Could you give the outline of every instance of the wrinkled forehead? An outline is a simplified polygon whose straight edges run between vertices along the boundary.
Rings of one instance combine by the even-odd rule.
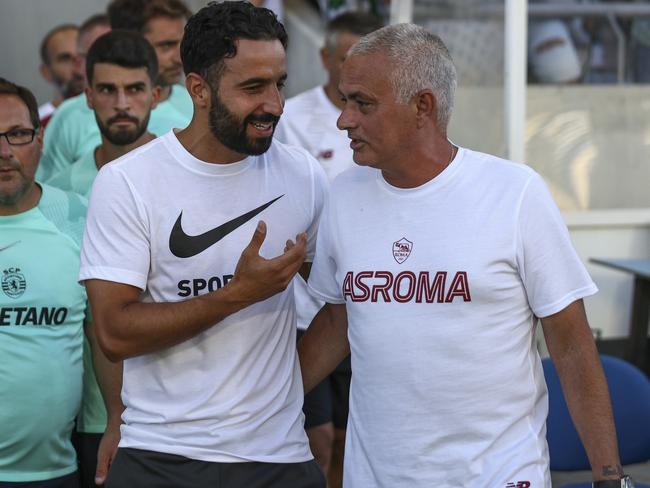
[[[392,92],[391,78],[392,70],[390,61],[387,55],[381,52],[371,52],[373,53],[352,54],[347,56],[343,64],[339,86],[340,92],[345,93],[351,90],[365,89],[375,92],[383,92],[388,91]]]

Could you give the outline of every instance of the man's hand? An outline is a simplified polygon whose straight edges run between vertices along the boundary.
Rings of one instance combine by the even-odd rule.
[[[95,485],[103,485],[106,479],[110,467],[117,452],[119,442],[121,437],[120,430],[120,424],[116,422],[109,422],[100,442],[97,455],[97,464],[95,478]]]
[[[141,302],[141,290],[137,287],[105,280],[92,279],[85,282],[95,322],[98,342],[108,359],[114,362],[168,348],[191,338],[250,305],[263,300],[285,289],[304,261],[306,252],[306,234],[299,234],[289,250],[272,259],[264,259],[258,254],[266,236],[266,224],[259,222],[253,237],[242,253],[232,279],[226,286],[205,294],[182,301],[150,303]]]
[[[296,242],[288,241],[284,254],[271,259],[265,259],[258,254],[266,236],[266,225],[264,221],[260,221],[249,244],[242,253],[235,270],[234,276],[227,286],[236,290],[237,297],[243,301],[252,304],[270,297],[286,289],[289,284],[304,262],[306,254],[306,234],[302,233],[296,236]]]

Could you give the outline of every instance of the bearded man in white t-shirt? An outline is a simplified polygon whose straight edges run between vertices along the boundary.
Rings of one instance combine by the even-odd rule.
[[[454,145],[446,138],[457,74],[445,45],[438,37],[415,25],[399,24],[370,33],[351,48],[344,63],[339,88],[345,104],[337,125],[348,133],[358,166],[340,175],[333,184],[320,224],[316,256],[308,286],[316,297],[326,302],[298,346],[306,392],[351,352],[352,376],[344,471],[345,487],[551,487],[546,437],[547,391],[533,336],[539,316],[550,352],[561,378],[574,421],[586,448],[598,486],[620,486],[621,471],[608,391],[581,300],[597,291],[571,244],[567,229],[541,178],[528,167]]]
[[[292,279],[299,269],[306,274],[305,258],[310,262],[315,246],[315,234],[326,191],[327,179],[315,160],[304,150],[271,141],[283,104],[282,88],[286,78],[286,32],[271,11],[243,2],[211,3],[189,20],[180,46],[187,87],[194,104],[194,116],[188,128],[169,133],[102,167],[93,185],[79,273],[88,290],[99,341],[109,358],[124,361],[122,397],[125,406],[120,445],[106,482],[109,488],[150,486],[176,488],[227,486],[244,488],[325,487],[324,478],[310,452],[301,410],[303,390],[295,346],[295,311]]]

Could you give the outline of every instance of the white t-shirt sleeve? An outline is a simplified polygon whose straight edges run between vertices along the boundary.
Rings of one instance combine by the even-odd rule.
[[[561,311],[574,301],[596,293],[597,289],[572,245],[567,227],[545,184],[539,175],[533,174],[523,192],[518,218],[517,249],[517,260],[520,276],[524,285],[530,306],[537,317],[545,317]]]
[[[148,219],[143,205],[136,192],[123,173],[114,166],[108,166],[102,169],[95,180],[92,189],[81,255],[81,264],[79,280],[98,279],[122,283],[145,289],[150,265],[150,248]]]
[[[318,231],[316,253],[308,282],[308,287],[310,292],[315,298],[329,303],[338,304],[344,304],[345,302],[342,292],[337,282],[337,262],[335,256],[335,249],[336,237],[332,234],[333,230],[332,221],[332,212],[328,201],[324,208]]]

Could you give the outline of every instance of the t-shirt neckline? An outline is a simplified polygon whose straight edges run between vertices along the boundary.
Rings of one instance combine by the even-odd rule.
[[[393,186],[385,180],[381,171],[377,171],[377,181],[379,186],[384,190],[393,194],[405,196],[408,195],[418,195],[425,192],[434,191],[438,191],[449,183],[458,172],[462,164],[466,151],[463,147],[458,146],[458,151],[452,160],[443,171],[433,178],[418,187],[410,188],[401,188]]]
[[[198,173],[210,176],[227,176],[239,174],[247,170],[256,160],[256,156],[248,156],[237,162],[220,164],[218,163],[211,163],[203,161],[197,158],[184,148],[178,139],[174,130],[170,130],[162,139],[168,149],[177,162],[189,170]]]

